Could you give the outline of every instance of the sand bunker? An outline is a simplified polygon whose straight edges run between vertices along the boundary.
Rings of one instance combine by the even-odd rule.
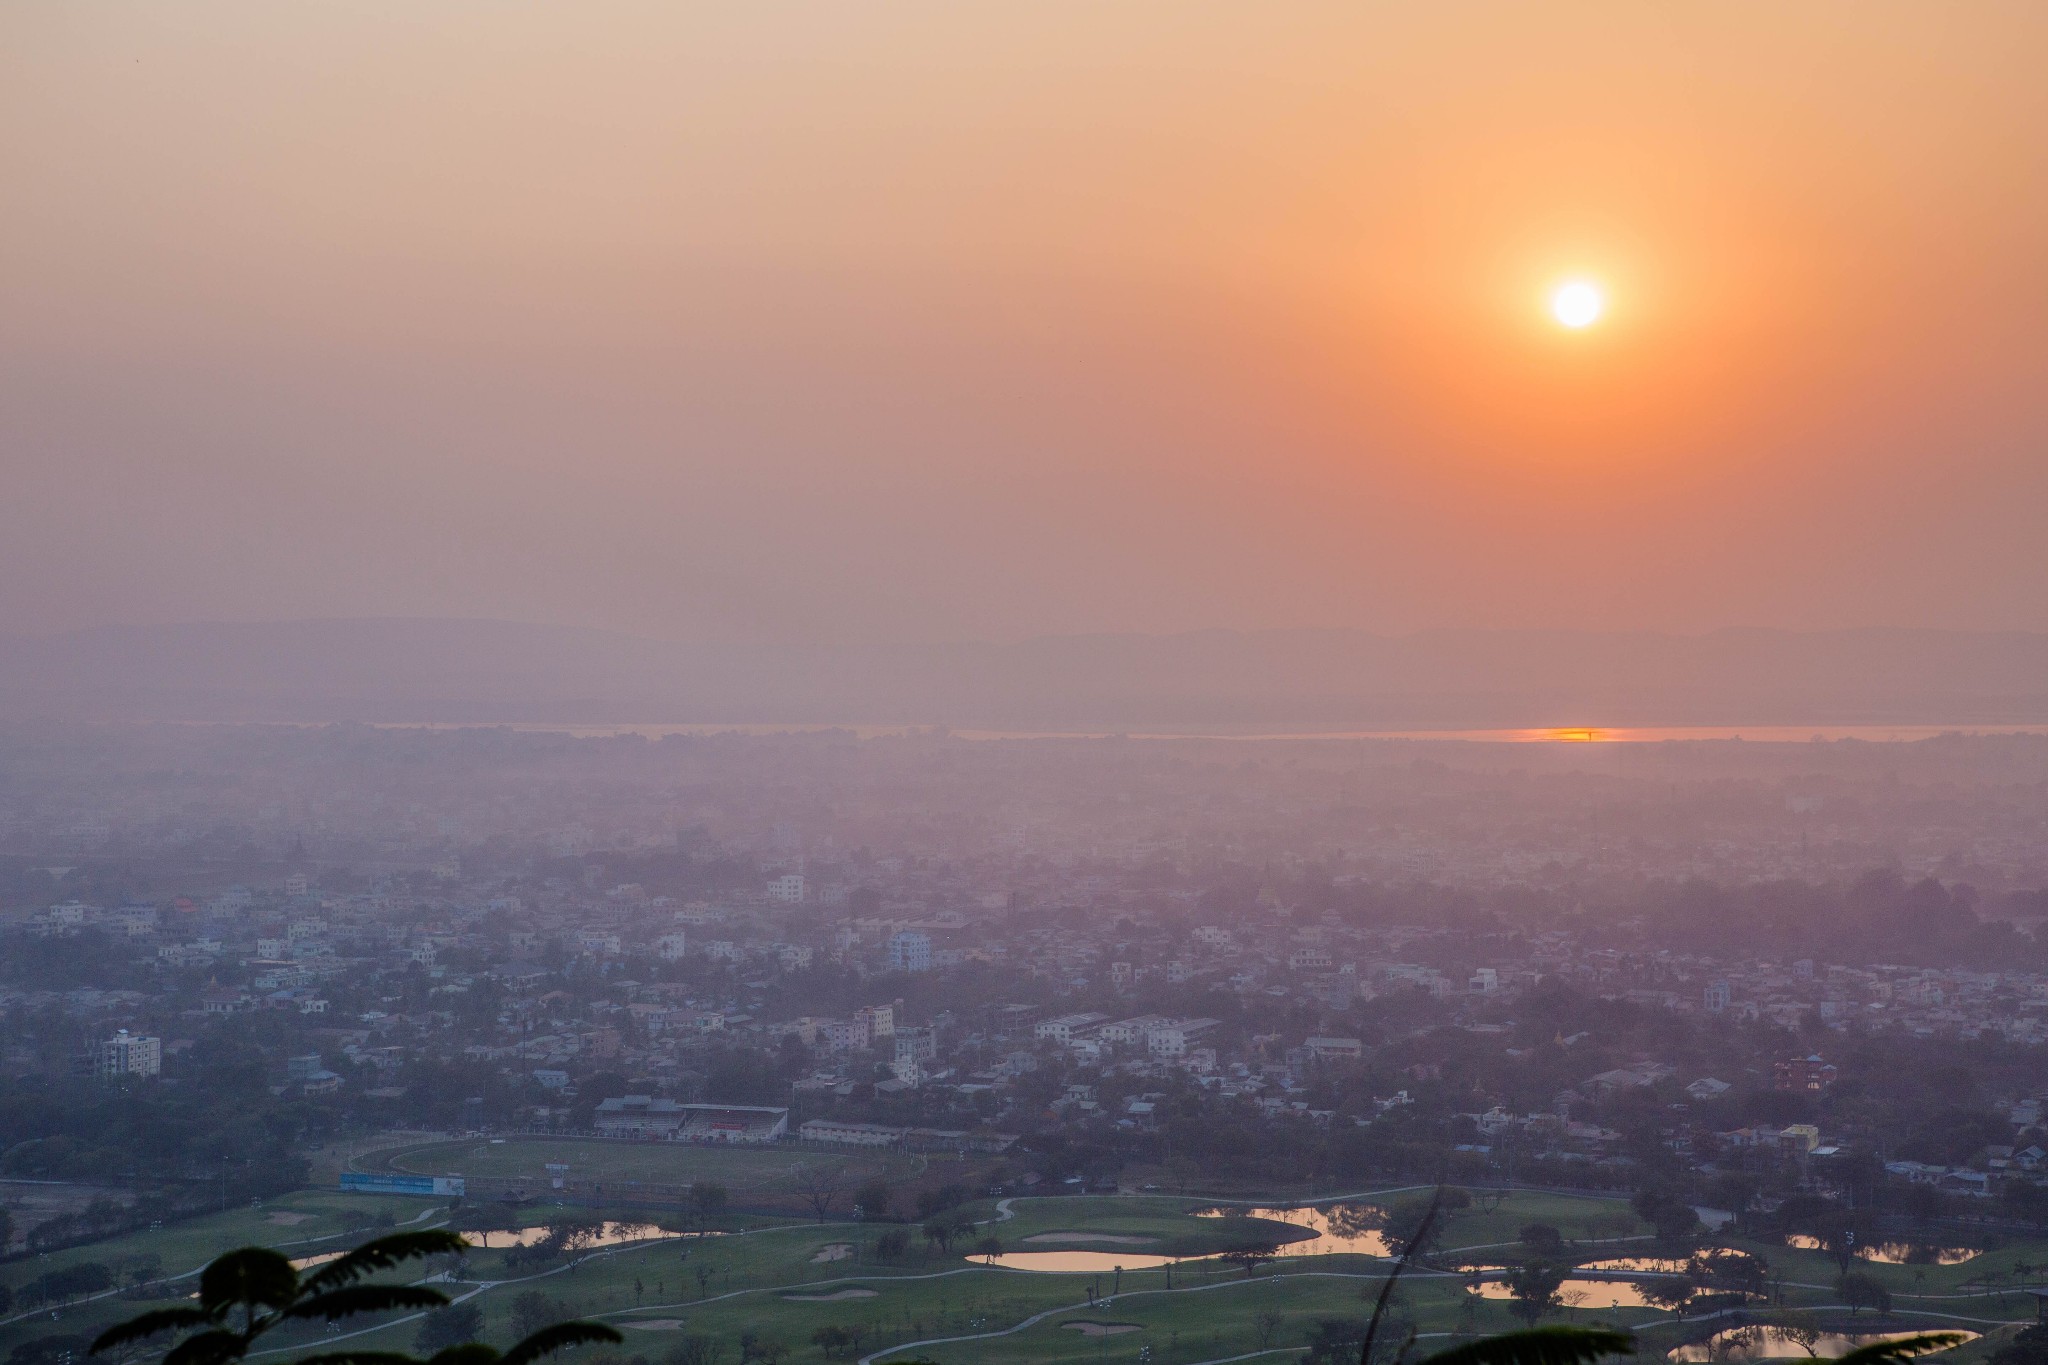
[[[1084,1242],[1107,1243],[1126,1245],[1146,1245],[1158,1241],[1156,1237],[1065,1231],[1036,1234],[1020,1239],[1027,1243],[1066,1242],[1077,1243]]]
[[[854,1287],[826,1294],[804,1295],[792,1294],[782,1296],[786,1301],[809,1302],[830,1302],[875,1297],[879,1292],[871,1289]]]
[[[268,1214],[266,1221],[272,1225],[289,1227],[314,1220],[315,1215],[300,1212],[282,1211],[274,1211]]]
[[[1070,1321],[1060,1325],[1064,1328],[1075,1330],[1084,1336],[1095,1337],[1103,1337],[1142,1330],[1139,1325],[1127,1323],[1105,1323],[1090,1321]]]
[[[685,1325],[684,1320],[670,1318],[645,1320],[625,1321],[619,1325],[631,1330],[668,1331],[678,1330]]]
[[[831,1243],[819,1249],[811,1259],[812,1263],[822,1263],[849,1259],[853,1253],[851,1243]]]

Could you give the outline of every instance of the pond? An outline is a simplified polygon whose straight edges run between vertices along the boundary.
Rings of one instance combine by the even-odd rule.
[[[1008,1252],[970,1258],[976,1263],[1029,1271],[1060,1273],[1110,1273],[1119,1267],[1127,1271],[1150,1269],[1200,1258],[1192,1258],[1150,1254],[1130,1254],[1094,1251],[1033,1251],[1029,1252]]]
[[[1689,1260],[1682,1258],[1639,1257],[1618,1257],[1585,1262],[1579,1265],[1580,1270],[1626,1273],[1677,1274],[1687,1271]]]
[[[1687,1272],[1693,1262],[1687,1258],[1644,1256],[1630,1256],[1599,1259],[1582,1263],[1576,1267],[1581,1271],[1644,1274],[1674,1275]],[[1718,1247],[1700,1252],[1696,1258],[1711,1270],[1717,1259],[1726,1258],[1732,1262],[1741,1262],[1744,1258],[1744,1252]]]
[[[1838,1357],[1855,1348],[1876,1342],[1912,1336],[1919,1332],[1851,1334],[1822,1334],[1808,1347],[1778,1328],[1750,1326],[1723,1330],[1706,1341],[1678,1347],[1668,1353],[1668,1359],[1683,1364],[1725,1361],[1735,1362],[1786,1358],[1805,1359]],[[1963,1331],[1963,1337],[1975,1341],[1979,1333]]]
[[[1333,1254],[1359,1254],[1387,1258],[1397,1254],[1390,1248],[1379,1226],[1385,1211],[1369,1204],[1341,1203],[1326,1206],[1215,1208],[1194,1211],[1198,1218],[1254,1217],[1288,1224],[1314,1232],[1314,1237],[1292,1241],[1276,1248],[1280,1258]]]
[[[1908,1265],[1936,1265],[1945,1266],[1965,1263],[1982,1254],[1982,1248],[1915,1243],[1903,1240],[1885,1240],[1856,1247],[1855,1254],[1858,1258],[1881,1264]],[[1789,1247],[1805,1250],[1826,1250],[1823,1242],[1817,1237],[1806,1234],[1793,1234],[1784,1239]]]
[[[1570,1277],[1563,1281],[1558,1292],[1561,1303],[1572,1309],[1583,1308],[1596,1309],[1644,1307],[1651,1306],[1639,1287],[1629,1282]],[[1470,1292],[1483,1299],[1505,1300],[1513,1297],[1507,1285],[1501,1280],[1487,1280],[1469,1287]]]
[[[686,1236],[651,1223],[606,1221],[588,1226],[576,1243],[579,1250],[642,1241],[680,1238]],[[494,1250],[532,1247],[546,1240],[552,1230],[547,1224],[520,1228],[462,1232],[463,1236],[474,1246]]]

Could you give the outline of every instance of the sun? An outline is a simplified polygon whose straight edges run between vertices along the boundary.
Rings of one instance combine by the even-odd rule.
[[[1605,300],[1599,288],[1586,280],[1572,280],[1559,285],[1550,296],[1550,311],[1557,322],[1568,328],[1582,329],[1596,322],[1604,312]]]

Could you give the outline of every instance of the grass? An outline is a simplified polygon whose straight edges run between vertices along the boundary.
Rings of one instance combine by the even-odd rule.
[[[548,1163],[567,1165],[567,1178],[578,1188],[602,1184],[610,1194],[616,1186],[634,1183],[672,1185],[706,1182],[724,1185],[738,1203],[800,1199],[797,1182],[799,1171],[834,1164],[844,1169],[848,1192],[861,1181],[878,1177],[898,1186],[930,1176],[963,1181],[973,1179],[973,1164],[896,1152],[842,1152],[786,1147],[717,1147],[667,1142],[564,1138],[513,1138],[495,1142],[486,1140],[436,1141],[370,1153],[356,1159],[355,1170],[531,1180],[536,1195],[549,1189]]]
[[[1279,1262],[1251,1277],[1218,1261],[1180,1266],[1168,1291],[1165,1270],[1126,1271],[1114,1303],[1090,1309],[1085,1301],[1092,1286],[1110,1293],[1113,1277],[1014,1272],[923,1249],[901,1264],[876,1261],[877,1226],[755,1217],[724,1220],[729,1235],[611,1249],[542,1273],[509,1269],[501,1252],[474,1252],[464,1273],[470,1281],[496,1282],[475,1295],[493,1341],[509,1341],[511,1304],[520,1292],[542,1290],[568,1314],[663,1327],[628,1327],[625,1348],[591,1355],[659,1361],[686,1332],[732,1342],[746,1329],[770,1333],[790,1345],[789,1365],[822,1360],[809,1338],[822,1325],[865,1327],[867,1353],[882,1345],[1032,1325],[1004,1335],[918,1348],[943,1365],[1134,1362],[1148,1345],[1154,1365],[1185,1365],[1260,1349],[1261,1313],[1278,1314],[1270,1344],[1298,1346],[1321,1317],[1364,1317],[1386,1264],[1347,1254]],[[244,1241],[283,1242],[340,1230],[352,1210],[395,1212],[400,1219],[439,1205],[426,1201],[308,1192],[67,1254],[101,1261],[153,1249],[175,1271]],[[1014,1200],[1014,1216],[981,1229],[1018,1251],[1037,1233],[1071,1231],[1159,1239],[1131,1252],[1216,1250],[1241,1229],[1191,1215],[1207,1201],[1189,1198],[1069,1196]],[[2031,1319],[2031,1297],[1967,1298],[1965,1282],[2001,1261],[2048,1262],[2048,1245],[2037,1240],[1957,1267],[1864,1266],[1892,1289],[1899,1308],[2007,1320]],[[1444,1227],[1446,1249],[1509,1241],[1527,1221],[1550,1222],[1574,1236],[1587,1229],[1640,1231],[1615,1201],[1518,1191],[1492,1212],[1461,1210]],[[1505,1302],[1472,1300],[1457,1276],[1419,1276],[1402,1284],[1400,1309],[1424,1333],[1481,1332],[1513,1325]],[[1824,1254],[1759,1247],[1787,1282],[1787,1306],[1831,1304],[1836,1270]],[[111,1300],[0,1328],[0,1353],[46,1332],[92,1332],[142,1306]],[[409,1348],[416,1324],[399,1322],[350,1339],[351,1347]],[[1092,1338],[1060,1325],[1077,1319],[1135,1324],[1137,1331]],[[820,1302],[792,1301],[789,1293],[871,1289],[871,1296]],[[1656,1310],[1633,1309],[1605,1315],[1633,1327],[1667,1320]],[[17,1284],[57,1260],[0,1266],[0,1277]],[[837,1242],[855,1246],[852,1258],[820,1261],[819,1252]],[[305,1213],[308,1220],[287,1229],[270,1220],[274,1212]],[[994,1201],[979,1201],[968,1211],[985,1220],[999,1216]],[[1938,1319],[1904,1317],[1887,1327],[1930,1325]],[[605,1208],[605,1217],[631,1219],[630,1204]],[[712,1151],[710,1157],[789,1155]],[[1660,1326],[1657,1337],[1676,1341],[1676,1329]],[[499,1209],[455,1210],[458,1219]],[[518,1211],[544,1222],[546,1209]]]

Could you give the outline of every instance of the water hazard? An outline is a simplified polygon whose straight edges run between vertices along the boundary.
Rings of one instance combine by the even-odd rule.
[[[1706,1341],[1681,1346],[1668,1353],[1668,1360],[1685,1364],[1726,1361],[1733,1362],[1789,1358],[1837,1358],[1860,1346],[1912,1336],[1917,1332],[1854,1334],[1823,1334],[1805,1341],[1778,1328],[1750,1326],[1725,1330]],[[1974,1332],[1961,1332],[1965,1338],[1972,1341],[1980,1335]]]
[[[677,1233],[651,1223],[605,1221],[564,1229],[564,1246],[578,1250],[618,1245],[632,1242],[680,1238],[690,1234]],[[546,1224],[520,1228],[462,1232],[463,1236],[474,1246],[494,1250],[534,1247],[546,1241],[559,1229]]]
[[[1650,1305],[1641,1288],[1631,1282],[1570,1277],[1563,1281],[1558,1291],[1559,1303],[1571,1309],[1583,1308],[1596,1309],[1645,1307]],[[1485,1280],[1469,1287],[1471,1292],[1482,1299],[1505,1300],[1514,1297],[1506,1283],[1499,1280]]]
[[[1886,1240],[1856,1247],[1854,1253],[1858,1258],[1881,1264],[1908,1265],[1937,1265],[1944,1266],[1962,1264],[1982,1254],[1982,1249],[1968,1246],[1942,1246],[1898,1240]],[[1786,1244],[1792,1248],[1806,1250],[1826,1250],[1824,1243],[1817,1237],[1805,1234],[1794,1234],[1786,1238]]]
[[[1008,1252],[972,1258],[978,1263],[1020,1270],[1060,1273],[1110,1273],[1119,1268],[1128,1271],[1150,1269],[1195,1259],[1205,1259],[1151,1254],[1131,1254],[1095,1251],[1032,1251],[1028,1252]]]
[[[1358,1254],[1386,1258],[1394,1255],[1380,1227],[1385,1212],[1374,1204],[1342,1203],[1323,1206],[1232,1208],[1214,1208],[1196,1211],[1196,1217],[1211,1218],[1249,1217],[1283,1223],[1311,1231],[1315,1236],[1288,1242],[1275,1248],[1278,1257],[1297,1257],[1330,1254]]]

